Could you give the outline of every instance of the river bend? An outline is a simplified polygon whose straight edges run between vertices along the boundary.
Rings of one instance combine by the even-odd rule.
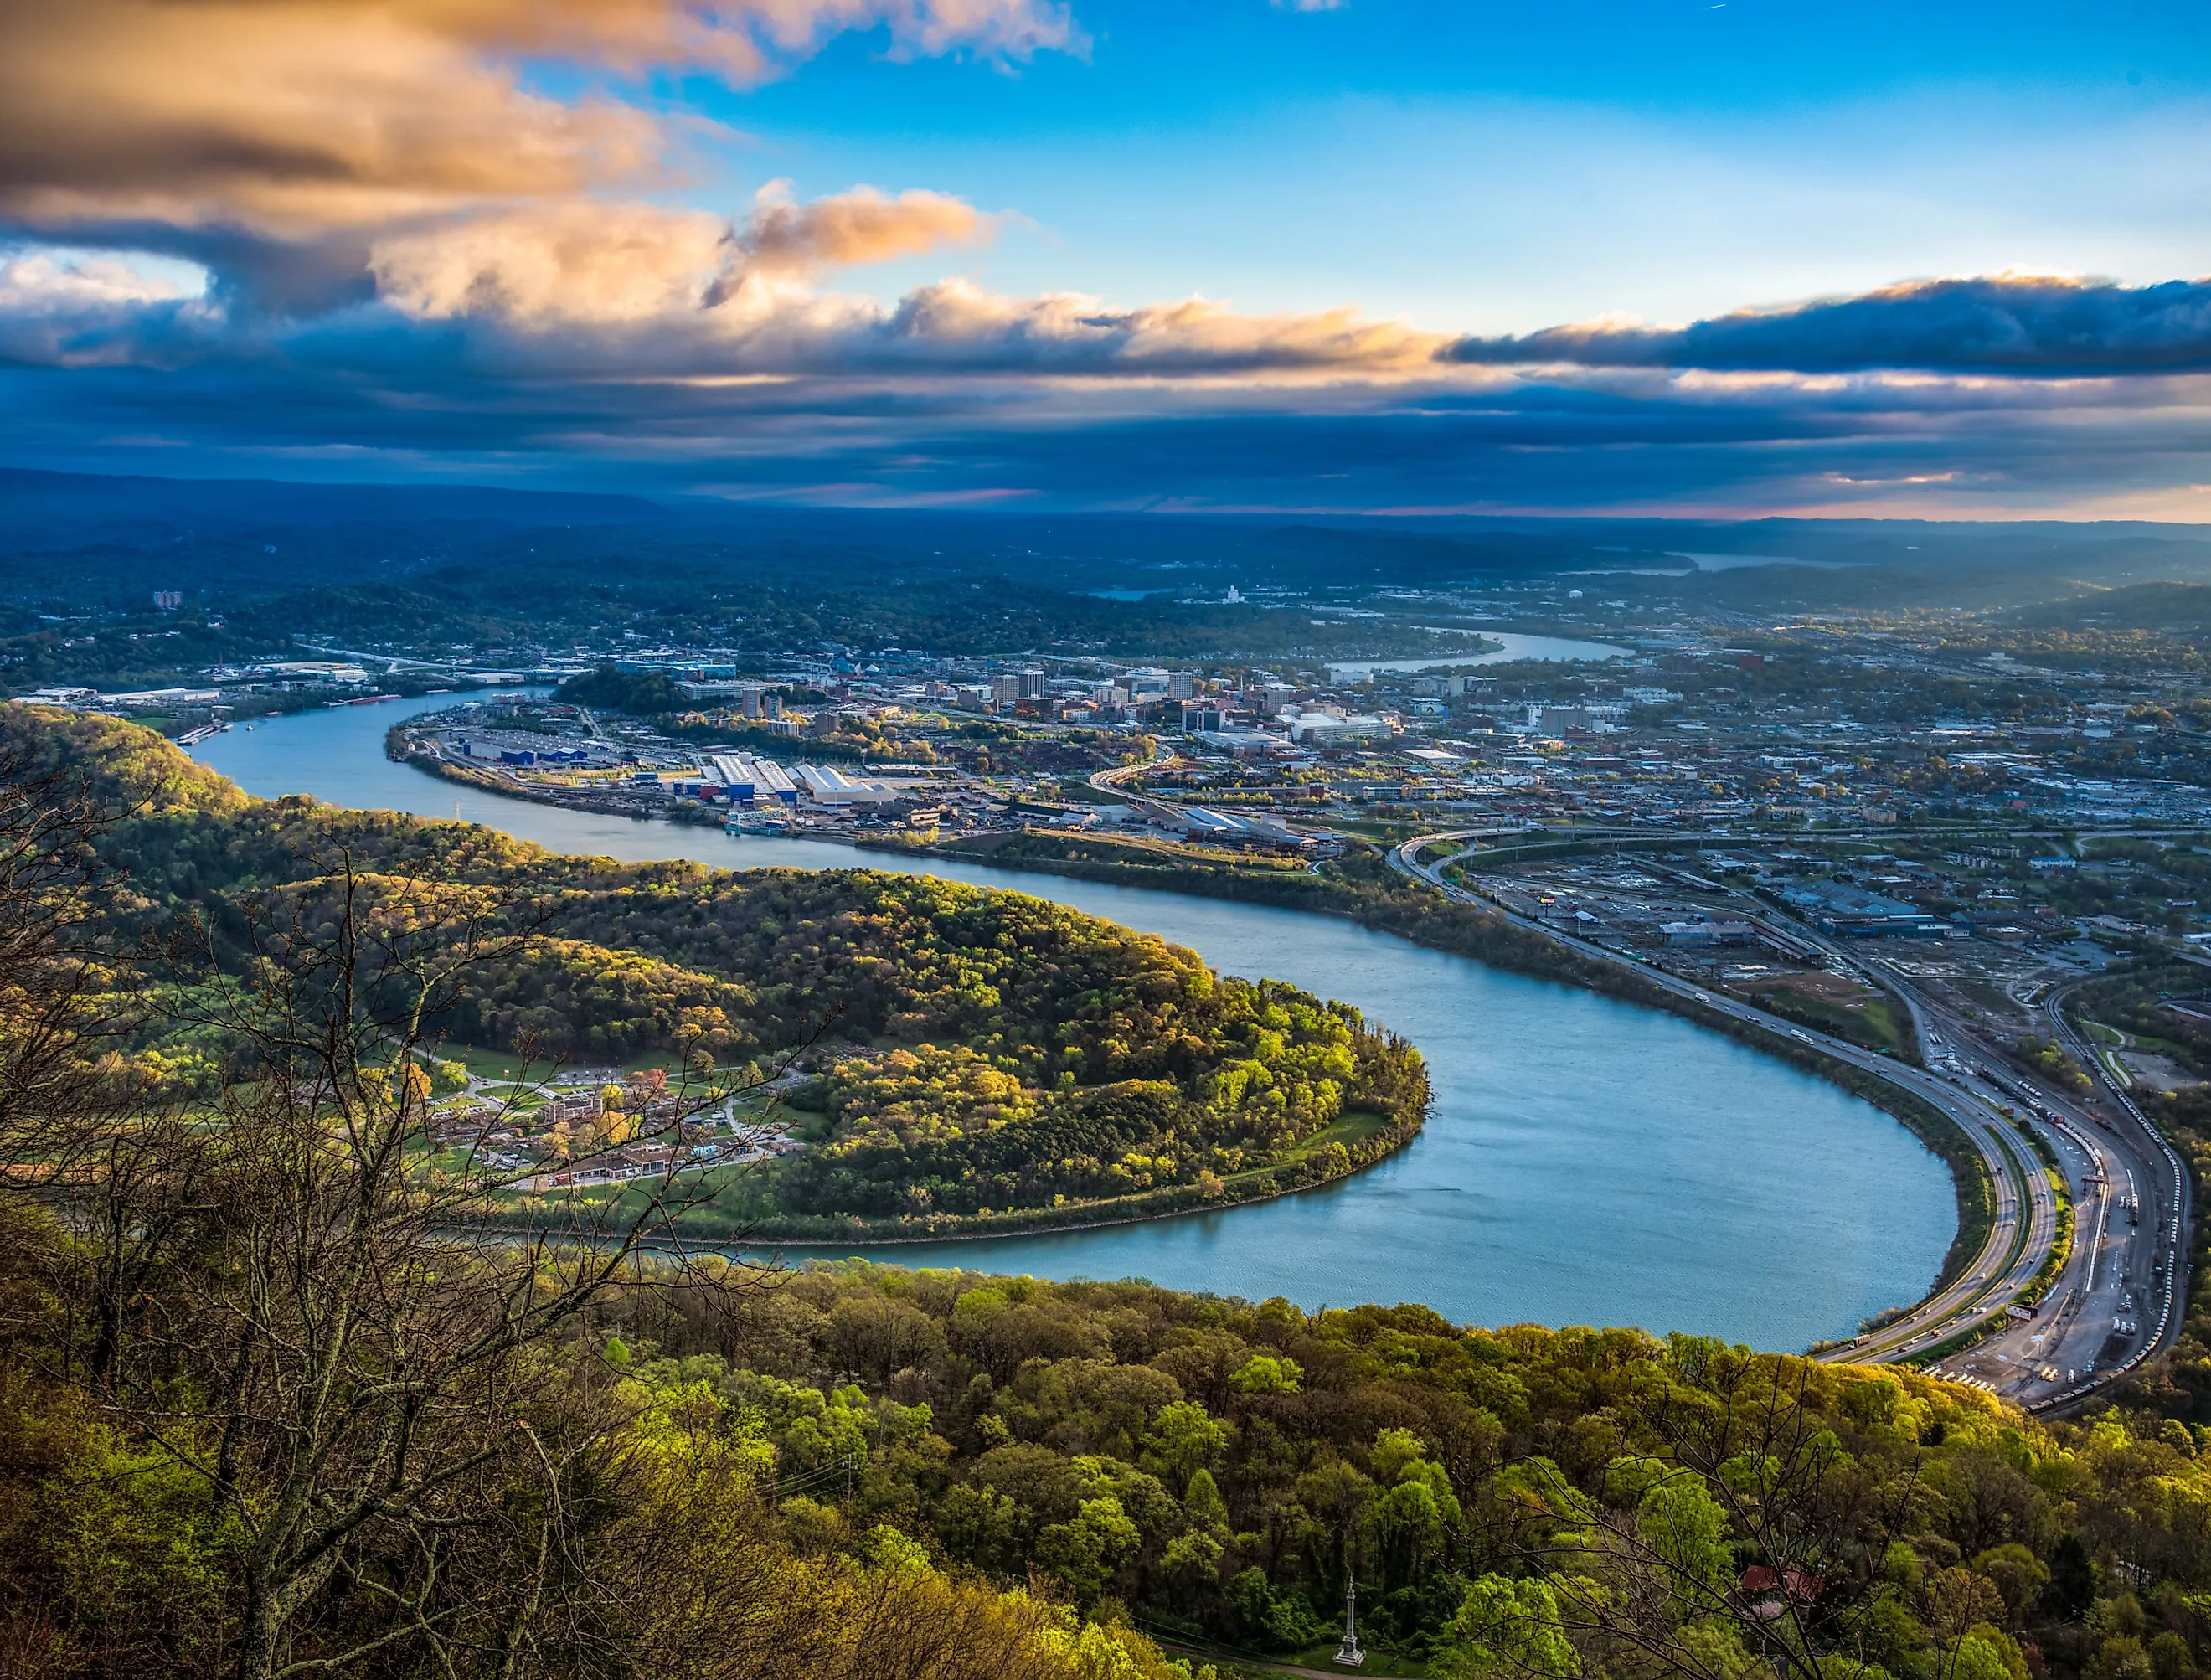
[[[1324,917],[949,861],[928,863],[929,873],[1050,898],[1194,948],[1218,969],[1284,979],[1349,1003],[1415,1041],[1429,1059],[1435,1101],[1425,1133],[1388,1161],[1342,1182],[1255,1206],[1049,1236],[882,1246],[863,1251],[875,1258],[1066,1277],[1144,1277],[1163,1285],[1320,1305],[1422,1301],[1459,1322],[1618,1325],[1689,1330],[1783,1350],[1848,1332],[1876,1310],[1916,1300],[1931,1284],[1955,1228],[1952,1189],[1943,1166],[1889,1115],[1815,1077],[1677,1018],[1445,955]],[[403,716],[456,703],[439,697],[300,713],[210,738],[195,755],[258,796],[306,793],[336,804],[467,818],[556,850],[639,861],[681,857],[725,867],[922,869],[920,863],[823,841],[787,840],[569,811],[455,785],[384,758],[383,733]]]

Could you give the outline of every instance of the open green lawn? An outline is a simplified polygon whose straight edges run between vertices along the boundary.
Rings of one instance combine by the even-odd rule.
[[[2147,1052],[2166,1055],[2178,1062],[2184,1067],[2192,1066],[2197,1052],[2174,1040],[2151,1034],[2137,1033],[2133,1035],[2133,1047]]]
[[[1349,1149],[1388,1130],[1388,1118],[1368,1111],[1348,1111],[1314,1134],[1263,1164],[1232,1175],[1222,1180],[1232,1191],[1250,1187],[1248,1182],[1287,1163],[1301,1161],[1338,1142]]]
[[[1779,1016],[1832,1034],[1868,1048],[1896,1052],[1903,1047],[1903,1034],[1886,999],[1877,996],[1853,1004],[1812,997],[1788,987],[1768,986],[1749,992],[1751,1000]]]
[[[550,1062],[541,1060],[525,1065],[512,1051],[495,1051],[449,1044],[441,1044],[430,1047],[427,1053],[431,1060],[457,1062],[479,1078],[508,1079],[524,1070],[542,1077],[552,1071]]]
[[[1345,1112],[1335,1120],[1285,1153],[1281,1160],[1299,1160],[1326,1148],[1330,1143],[1342,1143],[1348,1149],[1371,1139],[1387,1130],[1390,1123],[1387,1117],[1370,1111],[1353,1110]]]

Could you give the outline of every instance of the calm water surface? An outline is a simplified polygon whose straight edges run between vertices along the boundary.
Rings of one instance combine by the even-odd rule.
[[[1436,1101],[1425,1133],[1389,1161],[1341,1184],[1254,1207],[1061,1235],[869,1248],[872,1258],[1061,1277],[1142,1277],[1166,1285],[1320,1305],[1423,1301],[1460,1322],[1620,1324],[1701,1331],[1782,1349],[1847,1331],[1878,1309],[1917,1297],[1931,1282],[1955,1228],[1949,1179],[1939,1162],[1888,1116],[1814,1078],[1675,1019],[1417,947],[1325,918],[954,863],[931,863],[929,873],[1048,897],[1192,947],[1221,970],[1280,978],[1349,1002],[1414,1040],[1429,1059]],[[470,819],[557,850],[641,860],[683,857],[724,867],[917,868],[905,860],[822,841],[783,840],[560,810],[462,788],[384,759],[382,733],[399,717],[455,703],[432,699],[306,713],[214,737],[196,754],[257,795],[306,792],[338,804]]]
[[[1628,650],[1610,644],[1481,628],[1474,633],[1504,644],[1499,650],[1476,654],[1452,651],[1447,644],[1440,646],[1436,654],[1431,657],[1328,663],[1330,670],[1370,676],[1378,673],[1407,674],[1442,667],[1468,666],[1526,660],[1562,662],[1599,662],[1624,657]]]

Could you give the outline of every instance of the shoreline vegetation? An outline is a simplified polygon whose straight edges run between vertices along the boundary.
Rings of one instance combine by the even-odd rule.
[[[1326,915],[1499,968],[1671,1013],[1814,1074],[1889,1113],[1943,1163],[1953,1182],[1957,1229],[1927,1295],[1954,1282],[1978,1255],[1994,1218],[1994,1188],[1979,1153],[1940,1111],[1863,1070],[1644,980],[1630,966],[1590,960],[1478,907],[1451,903],[1390,871],[1378,853],[1357,850],[1313,866],[1294,860],[1258,860],[1204,847],[1148,845],[1033,830],[942,840],[863,836],[850,842],[857,851],[948,858],[991,866]],[[771,1244],[869,1246],[909,1241],[1040,1234],[1172,1216],[1267,1200],[1332,1181],[1345,1173],[1212,1201],[1165,1195],[1147,1200],[1151,1210],[1093,1220],[995,1218],[985,1225],[902,1224],[889,1230],[865,1222],[825,1230],[818,1222],[776,1222],[742,1234],[744,1240]],[[444,761],[416,756],[405,760],[430,773],[502,795],[556,806],[574,806],[576,802],[532,793]],[[1416,1126],[1347,1171],[1373,1165],[1416,1135]]]
[[[893,1241],[1077,1228],[1261,1200],[1347,1177],[1403,1146],[1426,1123],[1430,1092],[1419,1052],[1350,1008],[1279,982],[1215,974],[1195,953],[1047,901],[908,873],[714,870],[700,864],[565,857],[475,825],[250,797],[149,732],[112,721],[25,712],[8,720],[40,755],[93,779],[103,800],[127,811],[107,846],[130,862],[134,902],[115,930],[130,939],[189,921],[209,936],[173,983],[183,1017],[250,959],[253,925],[309,913],[336,889],[461,906],[500,938],[497,957],[475,964],[421,1024],[429,1041],[529,1064],[657,1070],[660,1083],[557,1095],[549,1076],[497,1089],[457,1061],[436,1107],[443,1142],[425,1165],[451,1175],[501,1161],[502,1186],[479,1222],[532,1231],[632,1218],[664,1169],[699,1186],[673,1233],[680,1240]],[[235,1047],[156,1018],[132,1048],[186,1100],[211,1098]]]
[[[1927,1295],[1937,1293],[1960,1276],[1980,1249],[1994,1216],[1994,1191],[1979,1153],[1946,1116],[1897,1086],[1835,1058],[1650,983],[1628,965],[1591,960],[1481,907],[1452,902],[1390,871],[1378,852],[1355,850],[1314,865],[1289,862],[1251,862],[1226,852],[1206,854],[1187,846],[1176,855],[1087,836],[1071,837],[1034,831],[936,841],[866,838],[854,842],[859,849],[941,856],[990,865],[1333,916],[1427,948],[1673,1014],[1818,1076],[1892,1115],[1946,1165],[1953,1181],[1959,1228]]]
[[[722,1222],[696,1211],[669,1242],[708,1240],[746,1246],[845,1249],[1048,1235],[1130,1225],[1254,1205],[1337,1183],[1386,1159],[1419,1135],[1425,1115],[1415,1117],[1353,1113],[1334,1125],[1366,1133],[1351,1141],[1323,1134],[1293,1158],[1221,1180],[1219,1191],[1192,1184],[1049,1208],[966,1215],[937,1214],[870,1219],[854,1215],[781,1216],[749,1222]],[[487,1219],[485,1228],[560,1234],[573,1230],[518,1209],[512,1216]],[[621,1220],[636,1212],[624,1197],[573,1199],[609,1218]]]

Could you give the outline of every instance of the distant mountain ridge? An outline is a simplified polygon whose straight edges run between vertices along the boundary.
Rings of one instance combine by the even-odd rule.
[[[665,514],[663,506],[642,497],[452,484],[368,484],[252,479],[175,479],[148,476],[110,476],[0,467],[0,506],[8,515],[0,539],[11,550],[29,547],[41,525],[70,525],[70,540],[82,542],[88,528],[188,520],[242,526],[346,524],[357,521],[497,520],[509,523],[621,522]]]
[[[0,468],[0,600],[55,614],[144,606],[148,591],[175,589],[205,606],[440,573],[532,590],[601,583],[693,599],[722,587],[940,588],[953,579],[999,579],[1073,597],[1130,586],[1199,605],[1268,589],[1313,596],[1345,591],[1476,589],[1562,583],[1638,603],[1755,611],[1946,607],[2024,608],[2090,588],[2211,578],[2211,526],[2142,522],[1417,518],[995,512],[839,508],[458,484],[375,484],[114,476]],[[1688,556],[1733,561],[1708,570]]]

